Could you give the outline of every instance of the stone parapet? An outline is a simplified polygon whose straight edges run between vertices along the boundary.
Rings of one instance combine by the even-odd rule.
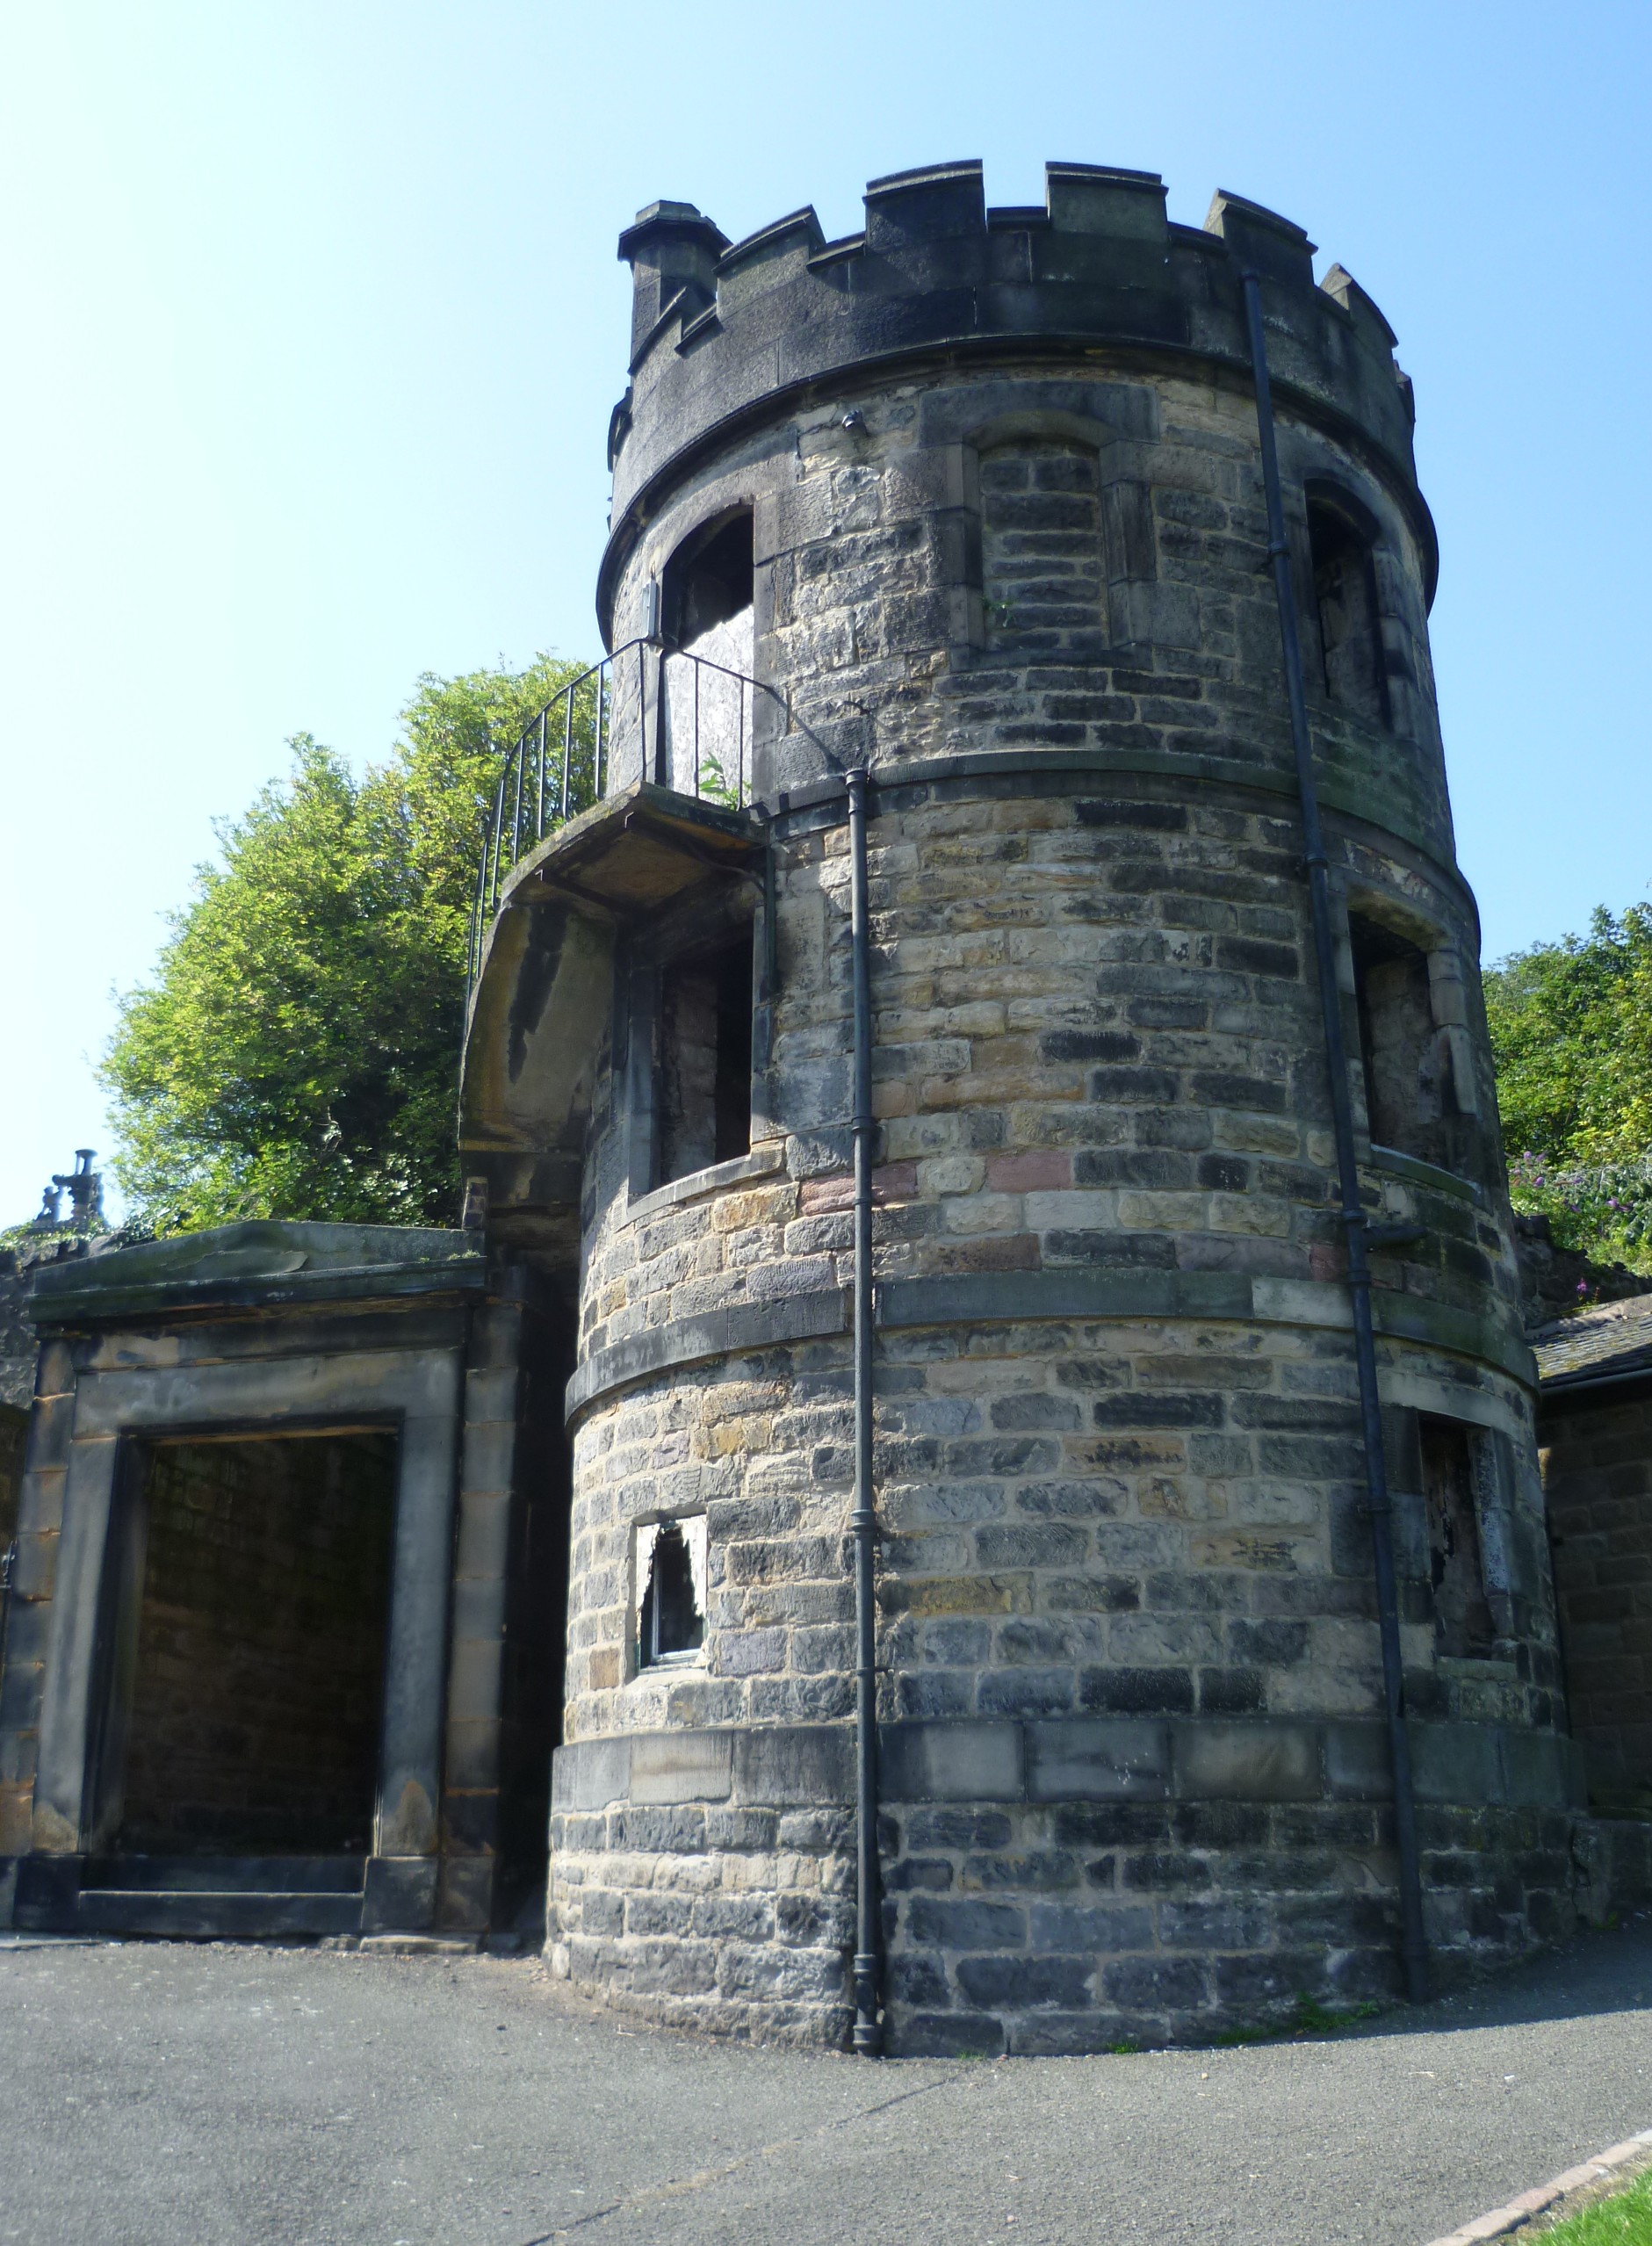
[[[754,415],[772,415],[812,389],[876,372],[880,380],[922,358],[1075,357],[1099,345],[1171,364],[1194,361],[1245,380],[1250,368],[1240,281],[1247,269],[1261,275],[1279,391],[1363,442],[1403,486],[1419,527],[1427,524],[1411,466],[1411,391],[1392,359],[1394,336],[1375,306],[1338,265],[1315,287],[1311,243],[1297,226],[1239,198],[1217,194],[1203,230],[1168,224],[1158,176],[1078,165],[1049,165],[1044,209],[987,210],[980,164],[968,162],[893,176],[867,188],[865,232],[828,245],[812,208],[795,213],[732,246],[688,206],[645,213],[621,240],[638,293],[654,314],[635,340],[631,386],[614,416],[615,531],[598,600],[604,603],[633,531],[631,512],[700,445],[736,441]],[[695,235],[689,256],[662,285],[662,269]]]

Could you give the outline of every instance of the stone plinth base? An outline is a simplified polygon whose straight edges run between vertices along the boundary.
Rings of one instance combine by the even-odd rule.
[[[1297,1719],[1067,1719],[888,1724],[880,1732],[889,2048],[895,2053],[1087,2051],[1127,2042],[1204,2041],[1230,2030],[1279,2025],[1305,1997],[1330,2008],[1399,1994],[1393,1819],[1381,1725]],[[552,1826],[552,1955],[559,1972],[604,2000],[661,2022],[725,2034],[838,2044],[845,2040],[854,1907],[850,1730],[824,1726],[755,1728],[595,1739],[559,1751]],[[1579,1921],[1576,1752],[1564,1738],[1496,1725],[1412,1727],[1431,1952],[1440,1986],[1570,1932]],[[1607,1882],[1630,1879],[1634,1851],[1597,1846]]]

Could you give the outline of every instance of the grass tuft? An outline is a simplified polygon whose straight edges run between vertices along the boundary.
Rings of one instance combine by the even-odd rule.
[[[1308,1994],[1298,1995],[1293,2012],[1282,2020],[1227,2030],[1212,2039],[1215,2048],[1238,2047],[1285,2038],[1329,2034],[1357,2022],[1377,2016],[1383,2008],[1372,2001],[1337,2009],[1326,2008]]]
[[[1546,2246],[1652,2246],[1652,2170],[1648,2170],[1625,2191],[1601,2200],[1549,2228],[1531,2234]]]

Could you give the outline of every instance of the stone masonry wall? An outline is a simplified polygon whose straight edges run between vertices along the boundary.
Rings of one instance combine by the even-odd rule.
[[[1222,1272],[1302,1281],[1335,1279],[1339,1265],[1305,899],[1288,887],[1297,845],[1283,818],[1127,776],[1099,794],[1093,778],[1059,773],[988,790],[912,786],[879,803],[870,837],[875,938],[876,1099],[882,1125],[884,1219],[881,1277],[1055,1268]],[[823,826],[783,841],[779,1001],[765,1099],[772,1130],[787,1133],[786,1175],[748,1177],[731,1194],[652,1197],[636,1219],[624,1182],[623,1111],[615,1077],[593,1158],[601,1195],[586,1246],[581,1347],[595,1353],[670,1318],[845,1283],[849,1220],[842,1170],[848,1057],[847,869],[842,829]],[[1425,1237],[1386,1256],[1383,1274],[1410,1296],[1477,1313],[1519,1302],[1504,1207],[1439,1170],[1382,1158],[1371,1171],[1372,1193],[1386,1217],[1422,1219]],[[1405,857],[1352,835],[1339,842],[1345,877],[1470,940],[1454,898]]]
[[[814,742],[847,762],[1029,747],[1048,756],[1085,750],[1126,771],[1150,759],[1209,758],[1294,791],[1252,401],[1235,386],[1183,375],[1135,376],[1101,367],[1082,379],[1028,367],[859,385],[799,408],[726,458],[691,473],[644,533],[617,591],[613,637],[620,642],[646,629],[647,587],[692,526],[743,502],[754,507],[759,671],[787,691],[808,735],[759,704],[758,726],[770,728],[757,789],[795,788],[832,769]],[[1304,481],[1321,478],[1353,495],[1382,531],[1374,560],[1392,724],[1380,730],[1308,680],[1326,795],[1360,801],[1382,828],[1413,837],[1450,865],[1451,827],[1427,636],[1423,564],[1405,509],[1346,445],[1281,412],[1279,443],[1300,587],[1310,584]],[[1016,523],[1005,521],[1005,477],[1053,473],[1052,441],[1093,462],[1100,522],[1074,518],[1097,502],[1054,487],[1016,495]],[[1046,566],[1006,609],[1006,567]],[[1304,596],[1302,632],[1311,648],[1318,628]],[[864,415],[865,433],[840,426],[848,408]]]
[[[753,1154],[639,1198],[628,1156],[625,1053],[607,1056],[586,1170],[566,1721],[553,1840],[552,1941],[562,1969],[618,2001],[737,2030],[834,2038],[843,2024],[851,1453],[848,852],[834,767],[869,762],[876,1177],[878,1585],[891,2035],[899,2048],[1055,2048],[1201,2032],[1290,2003],[1389,1986],[1395,1932],[1377,1643],[1323,1048],[1249,397],[1183,371],[1031,365],[862,382],[799,406],[684,478],[638,538],[616,590],[615,639],[641,629],[647,584],[697,524],[740,502],[754,509],[759,669],[792,698],[757,749],[774,848],[778,983],[759,1015]],[[1432,1932],[1447,1961],[1509,1953],[1567,1922],[1570,1787],[1516,1275],[1476,978],[1477,927],[1453,860],[1412,501],[1288,404],[1280,437],[1294,532],[1306,563],[1306,481],[1339,481],[1369,513],[1390,730],[1317,692],[1313,714],[1340,899],[1427,954],[1432,1009],[1466,1123],[1461,1174],[1363,1145],[1367,1204],[1412,1237],[1379,1253],[1384,1398],[1502,1439],[1494,1549],[1508,1634],[1482,1661],[1438,1657],[1418,1491],[1396,1491],[1406,1660],[1418,1717]],[[636,1673],[631,1552],[638,1520],[704,1512],[711,1585],[702,1658]],[[820,1737],[813,1797],[746,1765]],[[1351,956],[1344,946],[1349,1050],[1359,1051]]]
[[[1541,1462],[1555,1552],[1555,1578],[1567,1659],[1572,1726],[1585,1756],[1591,1803],[1608,1810],[1646,1812],[1652,1805],[1652,1400],[1633,1393],[1619,1403],[1579,1398],[1570,1410],[1558,1398],[1543,1415]]]
[[[1380,1680],[1367,1531],[1357,1508],[1349,1344],[1334,1330],[1114,1320],[885,1332],[877,1365],[882,1717],[974,1738],[1015,1722],[1042,1724],[1082,1763],[1100,1727],[1145,1761],[1121,1788],[1100,1768],[1064,1802],[994,1802],[992,1763],[906,1809],[891,1795],[884,1824],[897,2047],[1047,2047],[1214,2028],[1311,1991],[1328,2002],[1393,1985],[1392,1838],[1373,1787]],[[844,1722],[851,1708],[848,1537],[851,1387],[847,1350],[826,1342],[684,1369],[592,1413],[578,1436],[575,1557],[570,1737],[739,1736],[741,1728]],[[558,1824],[553,1912],[564,1963],[609,1993],[708,2011],[707,2026],[744,2033],[766,1973],[786,1996],[784,2033],[834,2035],[843,1975],[821,1932],[848,1941],[840,1816],[826,1858],[784,1843],[785,1818],[725,1802],[638,1802],[632,1798]],[[1563,1780],[1542,1801],[1506,1801],[1474,1759],[1451,1766],[1442,1723],[1436,1804],[1425,1815],[1433,1938],[1449,1959],[1507,1954],[1568,1922]],[[1436,1663],[1428,1589],[1419,1571],[1403,1585],[1413,1699],[1479,1744],[1543,1732],[1558,1750],[1553,1625],[1541,1595],[1540,1523],[1522,1519],[1530,1636],[1484,1663]],[[630,1520],[665,1506],[707,1512],[713,1578],[704,1665],[627,1677]],[[1389,1347],[1387,1387],[1518,1422],[1519,1393],[1446,1356]],[[1204,1740],[1191,1795],[1154,1787],[1153,1757],[1167,1724]],[[1320,1771],[1315,1725],[1360,1730],[1357,1799]],[[1239,1757],[1213,1769],[1213,1736]]]

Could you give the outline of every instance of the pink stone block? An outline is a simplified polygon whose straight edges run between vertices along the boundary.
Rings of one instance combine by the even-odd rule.
[[[987,1161],[987,1177],[990,1188],[1002,1192],[1060,1189],[1072,1185],[1071,1158],[1069,1153],[1053,1150],[1033,1150],[992,1155]]]

